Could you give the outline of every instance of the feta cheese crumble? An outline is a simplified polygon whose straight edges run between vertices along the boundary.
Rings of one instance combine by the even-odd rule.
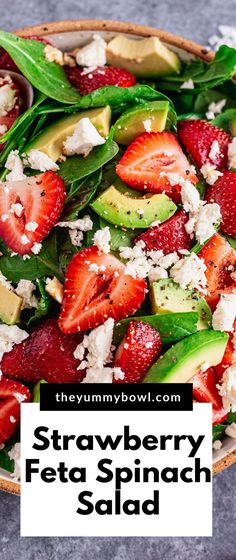
[[[85,117],[78,122],[72,135],[67,137],[67,139],[63,143],[63,153],[68,156],[81,154],[85,157],[89,154],[94,147],[101,145],[105,143],[105,139],[99,134],[95,126],[94,126],[89,118]]]
[[[42,243],[36,242],[32,245],[31,252],[35,255],[39,254],[42,248]],[[23,260],[24,258],[25,257],[30,258],[30,256],[28,255],[23,255]]]
[[[103,38],[99,34],[94,34],[92,42],[85,46],[80,49],[79,50],[76,55],[76,61],[78,65],[85,67],[92,67],[93,69],[99,66],[104,66],[106,63],[106,49],[107,45]]]
[[[5,116],[15,107],[16,101],[16,92],[12,87],[12,81],[11,83],[7,83],[3,85],[1,85],[0,90],[0,117]]]
[[[229,367],[225,370],[223,375],[222,384],[218,385],[217,384],[217,388],[221,397],[222,397],[224,409],[228,412],[232,411],[233,413],[236,412],[236,365],[234,365]]]
[[[213,236],[215,232],[215,225],[221,221],[221,215],[220,206],[216,203],[212,203],[206,204],[202,203],[199,211],[196,217],[195,227],[194,228],[195,232],[195,236],[197,240],[202,245],[205,241]]]
[[[100,252],[107,254],[110,252],[110,245],[111,237],[110,230],[108,226],[106,226],[106,227],[96,231],[94,236],[93,239],[94,243],[98,248]]]
[[[236,169],[236,137],[234,137],[230,143],[228,145],[228,165],[229,169]]]
[[[143,121],[143,125],[146,132],[150,133],[152,130],[152,126],[151,119],[147,119]]]
[[[114,319],[110,318],[105,321],[105,323],[92,330],[89,334],[84,336],[83,340],[76,348],[74,352],[74,356],[76,359],[83,360],[78,368],[87,370],[86,376],[81,383],[112,383],[113,379],[113,375],[117,379],[124,379],[124,374],[120,368],[112,368],[105,365],[110,361],[114,323]]]
[[[52,279],[48,278],[47,277],[45,289],[48,294],[60,304],[62,303],[63,297],[63,284],[54,276]]]
[[[217,114],[220,114],[226,103],[226,99],[222,99],[217,102],[211,102],[208,107],[208,111],[206,112],[206,116],[208,120],[213,120]]]
[[[26,231],[30,231],[35,232],[38,227],[38,223],[33,221],[29,222],[28,221],[25,225],[25,227]]]
[[[168,277],[167,269],[177,262],[179,258],[176,252],[171,253],[167,255],[164,255],[162,250],[154,251],[154,250],[145,252],[145,244],[142,240],[137,242],[133,248],[125,247],[119,247],[120,255],[122,259],[127,260],[124,273],[133,277],[134,278],[144,278],[148,277],[149,281],[151,282]]]
[[[227,426],[225,430],[226,435],[229,437],[236,439],[236,424],[234,421],[233,423]]]
[[[0,125],[0,136],[2,136],[6,133],[8,129],[6,125]]]
[[[54,62],[61,66],[65,65],[64,64],[64,59],[63,52],[59,49],[51,45],[46,45],[44,49],[44,53],[45,57],[48,62]]]
[[[212,445],[213,449],[216,451],[220,450],[222,448],[222,444],[221,440],[215,440]]]
[[[206,266],[203,260],[198,257],[195,253],[191,253],[191,254],[180,259],[170,270],[170,275],[176,283],[178,283],[183,289],[190,288],[195,288],[204,293],[207,284],[207,280],[205,274]]]
[[[213,185],[218,179],[219,177],[223,175],[223,173],[216,169],[215,165],[214,165],[210,163],[205,163],[200,169],[200,171],[202,174],[204,178],[209,185]]]
[[[10,209],[10,213],[14,213],[17,217],[21,217],[24,211],[24,208],[22,204],[20,203],[12,203]]]
[[[212,326],[214,330],[224,331],[231,332],[233,331],[234,322],[236,317],[236,292],[229,294],[222,294],[220,300],[217,305],[216,309],[213,314],[212,321]]]
[[[21,329],[16,325],[10,325],[0,324],[0,360],[1,360],[4,353],[6,352],[10,352],[15,344],[19,344],[23,341],[29,336],[27,332]]]
[[[220,154],[220,149],[219,142],[216,140],[215,139],[212,143],[209,154],[209,158],[214,161],[216,156]]]
[[[42,172],[51,171],[49,170],[55,171],[59,169],[58,165],[53,161],[43,152],[39,150],[33,149],[28,153],[28,154],[24,156],[23,160],[23,164],[35,170],[37,170]]]
[[[190,78],[191,79],[187,80],[181,84],[180,89],[194,89],[194,83],[192,79]]]
[[[84,236],[83,237],[83,232],[90,231],[93,227],[93,223],[89,215],[87,215],[82,218],[76,220],[70,221],[62,221],[57,223],[56,226],[63,227],[68,227],[69,229],[69,234],[71,241],[71,243],[75,246],[80,247],[82,244]]]
[[[16,481],[20,480],[21,474],[20,452],[20,443],[16,442],[14,445],[8,452],[10,459],[14,461],[14,471],[11,475],[11,476],[15,482]]]
[[[11,172],[7,174],[6,181],[19,181],[23,180],[27,177],[24,173],[24,169],[23,164],[19,155],[19,151],[17,150],[13,150],[9,154],[5,164],[6,169],[7,169]]]
[[[36,289],[36,287],[34,283],[29,280],[21,279],[18,284],[15,290],[15,293],[19,296],[23,298],[23,308],[37,308],[38,306],[38,301],[34,294],[33,293]]]

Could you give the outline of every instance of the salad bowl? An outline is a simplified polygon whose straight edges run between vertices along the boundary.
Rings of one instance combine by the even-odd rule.
[[[16,35],[25,37],[30,36],[34,36],[43,37],[53,42],[54,45],[63,51],[73,54],[79,48],[90,41],[95,33],[103,37],[104,41],[109,41],[118,35],[124,35],[125,37],[138,39],[152,37],[157,37],[184,61],[197,60],[201,60],[208,63],[212,61],[214,57],[214,53],[203,47],[191,41],[164,31],[149,27],[130,23],[93,20],[65,20],[67,21],[56,22],[33,26],[18,30],[14,32]],[[236,461],[236,439],[224,436],[223,445],[219,450],[214,451],[213,456],[213,473],[216,474],[228,467]],[[0,469],[0,489],[16,494],[20,494],[20,484],[12,480],[10,476],[4,471]]]

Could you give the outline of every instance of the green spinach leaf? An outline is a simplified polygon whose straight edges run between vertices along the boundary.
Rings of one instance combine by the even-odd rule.
[[[161,337],[163,344],[167,344],[170,345],[198,331],[197,330],[198,313],[192,312],[185,312],[181,313],[171,313],[165,314],[134,317],[117,322],[114,329],[113,342],[117,346],[122,339],[127,329],[128,325],[131,320],[140,320],[150,325],[154,328],[157,329]]]
[[[46,291],[45,288],[45,284],[44,280],[40,279],[36,279],[36,284],[39,290],[41,297],[38,306],[35,311],[33,315],[34,316],[31,316],[27,323],[27,326],[31,325],[34,322],[46,316],[48,313],[50,309],[51,299],[49,295]]]
[[[101,182],[102,177],[102,173],[101,168],[92,174],[79,181],[77,181],[71,184],[69,192],[66,199],[66,203],[61,219],[64,220],[72,220],[76,219],[80,211],[84,209],[89,203],[96,193],[97,189]]]

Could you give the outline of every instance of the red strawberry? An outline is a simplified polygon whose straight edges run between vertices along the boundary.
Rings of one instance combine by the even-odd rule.
[[[0,380],[0,445],[6,441],[11,437],[18,425],[20,420],[20,402],[30,402],[30,391],[23,385],[17,381],[11,380],[6,378],[2,376]]]
[[[191,240],[185,229],[185,225],[189,219],[187,214],[184,210],[180,210],[168,220],[159,225],[149,229],[135,239],[135,243],[141,240],[145,243],[146,250],[162,250],[165,255],[172,252],[177,251],[180,249],[185,249],[189,250],[191,247]]]
[[[8,70],[18,72],[19,74],[19,70],[18,68],[8,53],[2,48],[0,50],[0,69]],[[45,44],[52,44],[51,42],[44,38],[39,36],[35,36],[34,35],[30,36],[22,36],[22,38],[27,39],[36,40],[41,42]]]
[[[196,165],[200,168],[204,164],[208,162],[214,164],[218,169],[222,169],[227,166],[228,158],[227,152],[228,150],[228,145],[231,140],[231,136],[223,130],[206,121],[198,119],[192,119],[178,122],[178,132],[180,140],[185,147],[188,153],[193,159]],[[217,141],[219,145],[219,153],[215,153],[214,157],[209,157],[212,145],[214,141]]]
[[[180,146],[175,135],[170,132],[153,132],[151,133],[144,133],[135,139],[126,150],[116,167],[116,171],[119,177],[130,186],[139,190],[158,193],[164,191],[175,199],[179,200],[180,185],[171,186],[167,173],[172,173],[196,183],[197,177],[191,170],[189,163]]]
[[[213,421],[213,425],[224,421],[227,417],[227,413],[223,407],[222,400],[216,387],[218,381],[217,376],[213,369],[209,368],[204,372],[200,372],[194,376],[191,380],[193,384],[193,397],[199,402],[207,402],[212,403]]]
[[[198,257],[204,260],[207,268],[205,273],[207,280],[207,288],[208,292],[206,299],[211,308],[214,310],[222,293],[231,293],[232,289],[236,287],[236,282],[233,280],[231,275],[232,271],[232,267],[236,267],[236,253],[224,237],[216,233],[199,252]]]
[[[131,73],[124,69],[116,67],[110,66],[99,67],[87,73],[87,69],[77,67],[73,67],[65,66],[64,69],[68,79],[79,91],[81,95],[86,95],[97,89],[105,86],[109,86],[128,87],[132,86],[136,83],[136,79]]]
[[[121,368],[125,375],[123,380],[114,380],[115,383],[138,383],[142,381],[146,373],[160,353],[162,346],[160,336],[157,330],[142,321],[131,320],[128,327],[127,333],[117,349],[115,357],[114,366]]]
[[[100,253],[96,246],[92,246],[84,249],[75,255],[70,262],[66,272],[66,277],[64,293],[61,312],[59,319],[59,326],[64,333],[72,333],[94,328],[104,323],[105,320],[110,317],[118,320],[133,315],[140,306],[144,299],[147,286],[145,280],[141,279],[135,279],[132,277],[124,274],[125,266],[114,255]],[[105,270],[96,272],[88,269],[92,265],[105,267]]]
[[[209,186],[206,192],[206,200],[209,202],[216,202],[220,206],[222,218],[221,229],[223,232],[236,238],[236,173],[231,171],[225,171],[221,177],[211,186]]]
[[[9,130],[16,119],[19,115],[20,114],[19,99],[20,95],[18,87],[13,82],[9,85],[11,85],[11,89],[15,91],[15,105],[12,110],[8,111],[7,115],[1,116],[0,117],[0,126],[5,126],[7,130]],[[8,80],[2,77],[2,81],[0,78],[0,88],[7,84],[9,84]],[[0,151],[2,151],[5,145],[6,144],[0,144]],[[0,135],[1,136],[6,133],[5,132],[1,134]]]
[[[58,219],[62,211],[66,193],[63,180],[54,172],[49,171],[21,181],[16,181],[3,183],[0,192],[0,235],[5,242],[13,251],[23,255],[33,250],[35,243],[39,243],[49,232]],[[22,216],[18,217],[12,210],[12,204],[19,203],[23,206]],[[30,230],[31,227],[35,227],[35,231]]]
[[[225,370],[232,365],[236,363],[236,358],[234,345],[232,341],[233,335],[233,333],[227,333],[229,334],[229,338],[225,351],[223,358],[221,362],[221,363],[214,367],[214,369],[216,372],[219,380],[221,381],[222,378]]]
[[[75,348],[82,340],[83,336],[79,334],[68,336],[62,333],[58,326],[57,318],[50,318],[39,324],[33,329],[29,337],[23,342],[13,347],[12,351],[4,354],[2,360],[1,365],[3,373],[9,377],[13,377],[21,379],[25,381],[36,382],[43,378],[46,382],[57,383],[69,382],[74,383],[79,382],[83,379],[85,372],[77,369],[80,363],[73,355]]]

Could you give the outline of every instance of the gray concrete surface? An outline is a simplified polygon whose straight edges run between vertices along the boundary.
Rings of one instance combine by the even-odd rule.
[[[105,539],[67,538],[49,538],[19,539],[19,517],[20,513],[19,498],[0,492],[0,560],[71,560],[138,560],[203,560],[236,560],[236,468],[235,465],[217,477],[214,482],[214,538],[109,538]],[[166,0],[162,1],[154,0],[128,0],[117,0],[113,2],[96,0],[9,0],[0,0],[1,15],[0,25],[5,31],[37,23],[66,19],[91,18],[124,20],[147,24],[168,30],[206,44],[208,37],[216,32],[219,24],[236,25],[235,0]]]

